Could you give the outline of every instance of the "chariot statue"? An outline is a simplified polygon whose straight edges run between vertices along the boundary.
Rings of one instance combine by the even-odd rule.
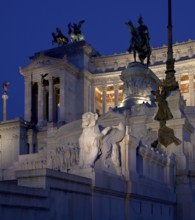
[[[67,37],[63,35],[61,30],[58,26],[56,29],[56,32],[58,33],[53,32],[52,34],[53,38],[52,44],[57,43],[59,45],[64,45],[68,44],[69,41]]]
[[[82,25],[85,21],[86,20],[82,20],[77,23],[79,24],[73,23],[74,24],[69,23],[68,26],[68,33],[70,38],[72,42],[76,42],[84,40],[84,36],[81,31],[81,27]]]
[[[129,45],[128,51],[129,53],[133,52],[134,58],[135,63],[136,61],[136,53],[138,53],[138,56],[141,63],[144,63],[145,58],[147,58],[147,65],[151,64],[150,63],[151,49],[150,42],[150,38],[147,26],[143,24],[143,20],[141,16],[140,16],[138,21],[139,25],[139,27],[137,27],[130,21],[126,22],[126,24],[131,34],[130,47]]]

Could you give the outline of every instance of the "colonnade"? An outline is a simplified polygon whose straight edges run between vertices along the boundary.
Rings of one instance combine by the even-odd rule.
[[[41,124],[45,122],[46,121],[50,122],[65,121],[65,95],[63,95],[65,90],[65,77],[66,76],[62,75],[59,78],[59,83],[57,86],[60,94],[59,95],[59,102],[57,98],[56,89],[54,83],[54,77],[50,76],[46,79],[44,80],[48,82],[46,86],[45,84],[44,86],[43,79],[39,78],[39,79],[33,81],[29,78],[25,77],[25,120],[29,122],[35,122],[37,124]],[[37,93],[32,91],[33,85],[34,85],[37,84]],[[33,114],[36,114],[37,120],[33,121]],[[36,111],[37,112],[32,112],[33,105],[37,105],[33,107]],[[58,117],[59,105],[60,107],[60,114],[58,119]],[[33,99],[37,101],[33,102]],[[32,97],[35,96],[37,97]]]
[[[182,94],[186,100],[186,104],[189,106],[195,106],[195,87],[194,83],[195,77],[195,71],[191,71],[186,75],[188,78],[188,80],[183,81],[181,80],[182,74],[179,73],[179,70],[176,75],[176,79],[181,87],[182,85],[187,84],[188,88],[188,93],[183,93],[181,88],[181,96]],[[108,103],[106,99],[108,91],[107,90],[108,85],[102,84],[103,85],[91,86],[91,94],[92,94],[90,99],[93,100],[94,98],[94,101],[91,101],[92,105],[91,109],[94,111],[97,109],[95,109],[97,105],[95,104],[97,101],[95,97],[95,88],[101,88],[102,102],[100,107],[101,109],[101,113],[103,114],[108,111]],[[119,85],[123,84],[119,82],[120,83],[114,84],[113,82],[113,87],[114,101],[113,106],[119,106],[121,102],[121,100],[119,100]],[[110,84],[109,85],[110,87]]]
[[[101,88],[102,101],[101,104],[101,110],[102,114],[106,113],[108,109],[109,105],[107,101],[107,99],[108,89],[107,91],[108,86],[110,86],[110,84],[108,85],[104,84],[104,85],[93,86],[93,92],[92,90],[93,96],[90,98],[94,99],[94,102],[91,103],[94,105],[92,109],[94,110],[92,111],[95,111],[97,106],[96,107],[97,100],[95,100],[95,92],[98,92],[94,90],[96,89],[94,88]],[[111,85],[113,86],[113,91],[108,91],[110,92],[111,92],[113,96],[113,100],[114,100],[112,104],[114,106],[112,107],[119,106],[120,102],[119,97],[119,86],[122,84],[116,83]]]
[[[40,124],[46,121],[51,122],[66,121],[66,114],[68,110],[66,109],[68,93],[66,78],[64,73],[58,76],[58,84],[54,83],[54,77],[50,75],[45,79],[47,81],[47,85],[45,86],[42,81],[41,77],[31,80],[31,77],[25,77],[25,120],[31,122],[33,117],[34,112],[32,110],[36,109],[36,123]],[[85,87],[86,94],[83,101],[87,103],[84,111],[90,111],[94,112],[98,109],[102,115],[103,114],[106,113],[110,107],[119,106],[122,100],[122,88],[120,88],[123,82],[115,82],[107,84],[104,83],[100,84],[95,82],[89,82],[87,86],[88,90],[87,91]],[[194,84],[194,71],[192,71],[186,74],[187,80],[182,81],[181,76],[183,75],[178,72],[177,71],[176,78],[181,87],[183,85],[187,85],[188,87],[189,94],[183,93],[185,99],[187,99],[187,105],[193,106],[195,105]],[[36,93],[34,95],[32,87],[37,84]],[[97,99],[96,92],[97,87],[99,95],[102,98]],[[111,96],[112,100],[108,103],[108,93]],[[36,103],[33,102],[33,96],[36,96]],[[59,94],[56,93],[56,87],[57,89]],[[108,89],[108,87],[112,87],[112,89]],[[36,107],[32,106],[32,105],[36,104]],[[75,94],[75,99],[77,96]]]
[[[176,75],[176,78],[180,86],[181,93],[186,101],[186,104],[189,106],[195,106],[195,98],[194,91],[195,93],[194,88],[195,90],[194,84],[194,80],[195,74],[194,74],[195,72],[194,71],[190,71],[190,72],[184,75],[179,75],[181,74]],[[186,86],[188,88],[187,91],[183,91],[182,86]],[[183,77],[187,79],[182,79]]]

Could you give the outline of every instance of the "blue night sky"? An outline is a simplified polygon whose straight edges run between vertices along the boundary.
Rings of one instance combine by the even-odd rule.
[[[130,35],[127,28],[124,23],[130,20],[137,24],[138,17],[142,15],[145,24],[148,26],[151,38],[151,43],[152,47],[159,47],[167,43],[167,5],[168,0],[112,0],[100,0],[96,1],[90,0],[35,0],[31,1],[27,0],[1,0],[0,13],[0,26],[1,30],[0,43],[1,58],[0,61],[0,84],[6,81],[10,81],[9,89],[8,93],[9,97],[8,102],[8,119],[12,119],[19,116],[23,117],[24,107],[24,84],[23,79],[19,72],[19,66],[24,67],[29,63],[29,56],[39,51],[55,47],[52,43],[52,39],[51,32],[55,31],[56,27],[60,27],[63,33],[67,36],[68,29],[66,25],[70,22],[77,22],[83,19],[86,20],[82,27],[82,32],[85,36],[86,41],[95,49],[102,54],[109,54],[125,52],[129,45]],[[194,23],[195,19],[195,0],[172,0],[173,18],[173,43],[186,41],[189,39],[195,40],[195,27]],[[2,119],[2,99],[0,99],[0,122]],[[0,90],[3,93],[2,87]]]

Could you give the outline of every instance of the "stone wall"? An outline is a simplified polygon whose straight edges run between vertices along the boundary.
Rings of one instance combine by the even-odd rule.
[[[20,171],[16,172],[17,178],[17,182],[0,182],[0,210],[1,220],[9,220],[13,219],[18,220],[28,219],[29,220],[40,219],[59,220],[63,219],[74,220],[97,220],[101,219],[116,220],[124,220],[131,219],[136,220],[140,219],[144,220],[148,219],[153,220],[174,220],[174,201],[170,199],[171,193],[164,196],[168,199],[152,198],[149,196],[144,196],[129,191],[131,183],[117,176],[108,174],[107,175],[94,171],[94,181],[87,178],[77,176],[66,173],[45,169],[36,169],[38,170]]]

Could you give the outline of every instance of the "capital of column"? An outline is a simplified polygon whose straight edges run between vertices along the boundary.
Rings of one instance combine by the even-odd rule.
[[[107,85],[102,85],[102,91],[105,92],[107,91]]]
[[[2,97],[2,98],[5,102],[8,98],[8,95],[7,94],[3,94]]]
[[[113,85],[114,89],[114,90],[118,90],[119,89],[119,85],[117,83]]]
[[[47,78],[48,81],[51,82],[52,82],[54,78],[53,77],[52,75],[49,75]]]

